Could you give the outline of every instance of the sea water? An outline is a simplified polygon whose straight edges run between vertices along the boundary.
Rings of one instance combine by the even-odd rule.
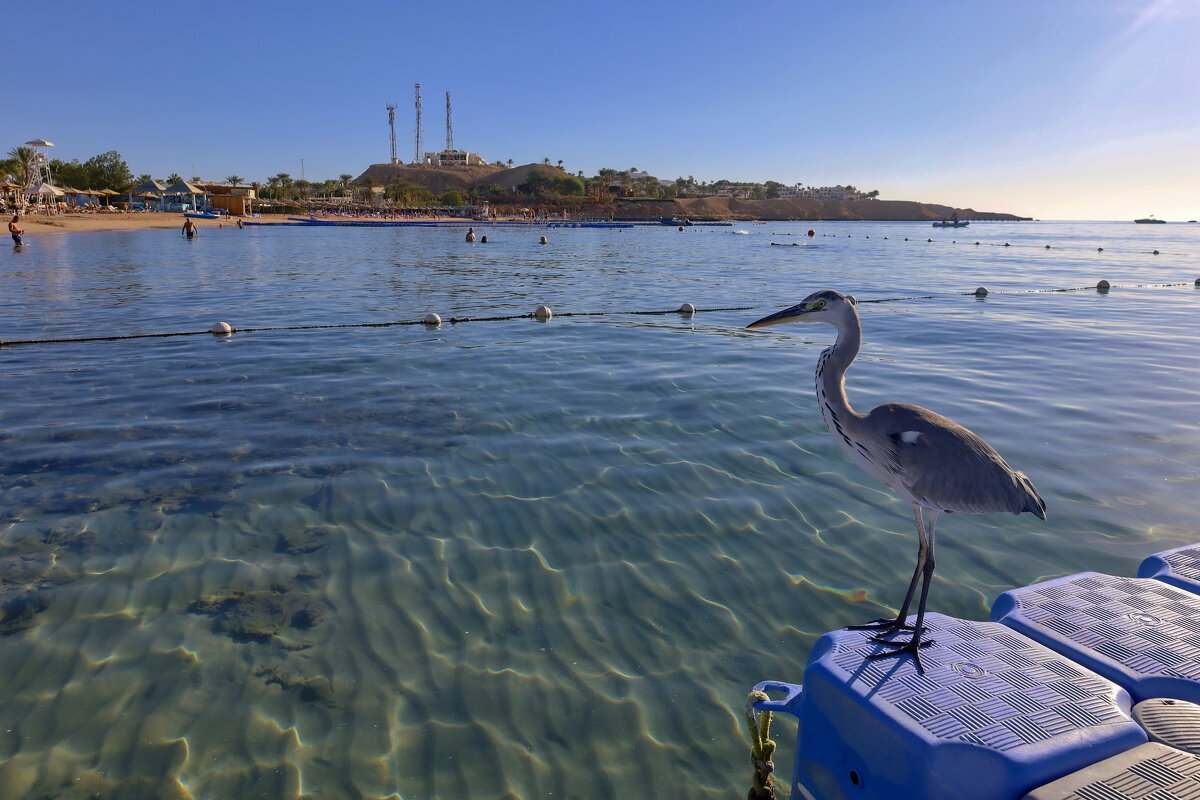
[[[930,609],[981,620],[1000,591],[1085,569],[1131,575],[1145,554],[1200,540],[1196,498],[1200,485],[1200,226],[1111,223],[981,223],[949,231],[915,223],[739,223],[736,227],[486,230],[490,243],[464,244],[461,229],[206,228],[191,242],[171,230],[30,237],[27,248],[0,254],[0,424],[0,783],[8,796],[532,798],[727,797],[746,791],[750,773],[741,713],[748,689],[763,678],[800,682],[810,646],[825,631],[896,612],[916,557],[911,508],[850,464],[825,431],[814,400],[812,370],[834,329],[813,324],[745,331],[750,321],[828,287],[858,296],[863,327],[865,344],[846,381],[860,412],[886,400],[923,404],[975,430],[1039,487],[1050,517],[943,515]],[[525,315],[546,303],[554,318],[367,327],[352,324]],[[222,320],[241,330],[233,336],[111,337],[203,331]],[[779,773],[788,773],[794,726],[779,723]],[[713,312],[643,315],[689,302]]]

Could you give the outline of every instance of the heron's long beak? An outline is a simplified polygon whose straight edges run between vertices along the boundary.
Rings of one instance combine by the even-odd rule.
[[[808,308],[805,303],[801,303],[766,316],[746,326],[749,329],[755,329],[788,322],[798,321],[802,316],[808,312]]]

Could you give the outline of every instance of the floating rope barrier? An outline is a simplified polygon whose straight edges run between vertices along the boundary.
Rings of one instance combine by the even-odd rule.
[[[420,319],[377,322],[359,322],[237,328],[226,322],[217,322],[207,330],[157,332],[35,339],[0,340],[0,347],[101,342],[206,335],[217,337],[251,333],[359,328],[382,328],[406,326],[422,326],[435,327],[443,324],[443,317],[430,312]],[[453,316],[444,321],[452,325],[477,322],[496,322],[523,319],[534,319],[545,322],[554,317],[590,317],[692,315],[706,313],[754,310],[762,305],[700,308],[686,302],[674,309],[586,311],[553,312],[547,305],[539,306],[534,312],[481,317]],[[939,293],[864,299],[850,298],[856,304],[873,304],[937,299],[950,297],[971,296],[981,299],[994,294],[1005,295],[1091,291],[1106,293],[1113,288],[1175,288],[1194,285],[1200,289],[1200,277],[1193,282],[1128,284],[1111,285],[1107,280],[1100,280],[1096,285],[1058,288],[991,290],[981,286],[972,291]]]
[[[768,710],[758,711],[755,707],[756,702],[770,700],[765,692],[756,690],[749,693],[744,709],[747,726],[751,741],[751,763],[753,770],[752,784],[747,796],[747,800],[775,800],[773,781],[774,765],[772,759],[777,744],[769,738],[772,712]]]

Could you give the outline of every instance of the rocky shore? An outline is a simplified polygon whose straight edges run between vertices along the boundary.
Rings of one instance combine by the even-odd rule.
[[[758,220],[783,221],[792,220],[835,221],[839,220],[898,221],[932,221],[951,218],[956,213],[961,220],[1020,221],[1031,219],[1007,213],[989,212],[909,201],[870,200],[832,201],[805,199],[740,200],[727,197],[706,197],[663,201],[637,198],[617,199],[611,214],[619,220],[653,220],[662,217],[685,217],[692,219],[743,221]]]

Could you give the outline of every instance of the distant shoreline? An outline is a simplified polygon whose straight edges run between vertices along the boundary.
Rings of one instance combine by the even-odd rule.
[[[934,209],[947,208],[914,203],[900,203],[906,212],[895,216],[897,201],[861,201],[879,206],[880,215],[872,217],[854,213],[848,209],[827,208],[811,209],[819,213],[825,211],[829,216],[798,217],[778,215],[756,217],[747,213],[749,205],[774,201],[734,201],[731,207],[722,207],[728,198],[702,198],[705,204],[691,204],[687,200],[649,203],[634,200],[620,203],[606,213],[590,208],[569,215],[568,219],[611,218],[616,221],[653,222],[661,218],[685,217],[695,221],[709,220],[735,222],[831,222],[854,221],[927,222],[950,217],[954,210],[940,216]],[[179,212],[141,212],[107,213],[100,212],[91,214],[67,214],[48,217],[38,214],[23,216],[19,222],[28,235],[168,229],[181,230],[185,217]],[[971,221],[1027,221],[1031,219],[1009,215],[959,210],[960,219]],[[202,233],[236,227],[237,217],[219,220],[191,218]],[[261,214],[243,221],[267,226],[284,224],[304,214]],[[488,221],[474,221],[456,217],[439,217],[428,220],[486,226]],[[843,206],[845,203],[818,203],[822,206]],[[355,219],[331,215],[322,219]],[[668,205],[678,205],[674,208],[663,208]]]

